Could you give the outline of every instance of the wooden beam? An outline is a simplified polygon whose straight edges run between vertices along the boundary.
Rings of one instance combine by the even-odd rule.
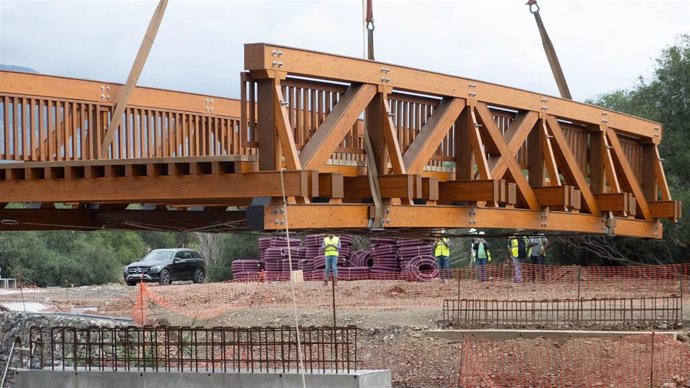
[[[611,192],[617,193],[621,192],[621,188],[615,166],[614,165],[611,150],[612,147],[610,146],[608,138],[605,134],[606,130],[604,126],[604,136],[603,140],[604,144],[604,152],[603,156],[604,168],[606,174],[606,178],[609,188]]]
[[[124,85],[119,83],[35,74],[0,71],[0,95],[27,95],[50,100],[74,100],[87,102],[105,107],[113,105],[108,97],[120,95]],[[222,97],[136,86],[132,91],[127,105],[143,108],[151,108],[159,110],[169,110],[182,111],[197,114],[208,114],[209,103],[206,101],[212,98],[213,114],[237,118],[241,117],[241,107],[240,100]],[[97,146],[100,150],[100,141]],[[52,101],[53,107],[56,101]]]
[[[258,142],[259,168],[263,171],[281,170],[282,166],[282,147],[276,129],[276,124],[277,118],[275,117],[276,109],[275,105],[280,103],[275,99],[274,84],[275,80],[270,78],[257,81],[258,101],[257,107],[258,111],[257,130],[258,128]]]
[[[422,198],[431,201],[439,201],[439,180],[435,178],[431,177],[422,177]]]
[[[491,176],[489,169],[489,167],[480,132],[480,126],[476,117],[475,111],[471,106],[469,112],[473,122],[473,125],[470,129],[470,142],[473,155],[477,165],[477,170],[480,180],[488,180]]]
[[[183,231],[193,229],[204,229],[204,231],[219,231],[241,227],[241,223],[245,218],[245,211],[226,211],[224,207],[207,207],[199,211],[138,210],[113,209],[103,206],[93,209],[52,209],[48,208],[36,209],[0,209],[0,220],[5,220],[0,226],[0,231],[43,230],[95,230],[99,229],[138,230],[144,229],[151,230]]]
[[[541,145],[541,153],[542,153],[551,186],[559,186],[562,184],[551,142],[546,125],[545,121],[541,119],[541,129],[540,134],[543,138]]]
[[[299,49],[264,43],[245,44],[245,70],[273,70],[273,52],[281,51],[283,54],[280,59],[283,71],[296,75],[349,82],[368,83],[391,87],[395,89],[448,97],[466,98],[473,92],[479,101],[524,111],[540,112],[543,104],[544,95],[485,82],[372,61]],[[661,124],[620,113],[602,110],[602,108],[555,97],[548,97],[549,113],[559,117],[587,123],[598,124],[602,122],[602,113],[606,113],[609,126],[646,138],[657,143],[661,140]],[[386,75],[382,76],[381,68],[387,69]]]
[[[474,130],[474,125],[470,111],[471,107],[466,107],[459,116],[455,123],[454,145],[455,151],[455,179],[461,181],[473,179],[474,174],[473,167],[473,158],[472,153],[470,131]]]
[[[508,171],[514,182],[517,186],[518,193],[518,201],[521,205],[531,209],[538,209],[539,205],[536,198],[515,159],[511,157],[510,150],[493,119],[490,111],[486,104],[480,103],[476,105],[476,110],[483,124],[484,131],[488,134],[487,140],[492,142],[494,146],[499,152],[507,166]]]
[[[439,183],[439,200],[446,202],[454,202],[458,201],[477,202],[487,201],[496,203],[501,202],[501,191],[505,192],[505,188],[500,187],[505,185],[505,181],[501,180],[471,180],[467,181],[451,181]]]
[[[629,208],[629,200],[630,198],[629,193],[602,193],[598,194],[594,194],[600,211],[607,212],[609,211],[619,213],[624,216],[627,216]]]
[[[559,208],[560,211],[571,206],[570,196],[572,187],[570,186],[545,186],[543,187],[532,187],[535,194],[540,205]]]
[[[579,190],[585,202],[585,206],[586,210],[595,215],[599,214],[598,206],[589,186],[567,142],[560,126],[554,116],[546,115],[546,120],[551,133],[552,138],[555,142],[555,144],[558,149],[565,168],[562,172],[568,182],[572,182],[573,186]]]
[[[151,19],[148,27],[139,49],[125,85],[118,95],[112,118],[106,129],[101,146],[101,155],[107,155],[107,150],[111,143],[116,130],[119,126],[130,96],[142,71],[156,36],[166,8],[169,0],[160,0],[158,5]]]
[[[416,179],[419,177],[415,175],[379,175],[378,180],[379,180],[381,197],[389,199],[394,198],[413,199],[422,197],[422,190],[421,185],[417,185]],[[367,176],[359,176],[357,177],[344,177],[344,197],[347,202],[360,201],[367,198],[371,198],[371,192]]]
[[[644,166],[641,170],[641,175],[640,184],[645,197],[650,201],[654,201],[658,200],[658,191],[657,186],[658,180],[656,175],[657,173],[656,146],[655,144],[642,144],[642,166]]]
[[[387,95],[383,95],[382,99],[384,115],[383,120],[383,132],[387,153],[391,162],[392,170],[392,174],[407,174],[407,169],[403,159],[395,127],[390,116],[390,107],[388,103]]]
[[[341,199],[344,197],[344,182],[343,175],[338,173],[319,173],[318,176],[319,192],[319,196],[328,198]]]
[[[277,78],[274,87],[274,116],[278,137],[281,143],[283,156],[288,169],[297,170],[301,170],[301,165],[295,143],[294,138],[293,129],[288,114],[287,110],[283,103],[285,101],[279,81]]]
[[[649,201],[649,208],[653,218],[667,218],[675,222],[682,217],[682,203],[679,201]]]
[[[607,136],[611,144],[614,160],[621,171],[622,185],[626,191],[633,193],[637,202],[638,213],[646,220],[650,221],[652,217],[647,201],[630,165],[615,131],[611,128],[607,128],[606,131]]]
[[[510,151],[510,156],[506,156],[514,159],[519,150],[532,132],[539,117],[538,113],[529,111],[518,114],[504,134],[505,139],[507,140]],[[491,176],[496,179],[501,179],[507,170],[507,166],[503,160],[504,156],[499,156],[491,168]],[[542,186],[540,184],[536,186]]]
[[[20,180],[0,182],[0,198],[8,202],[80,202],[103,203],[181,203],[185,202],[202,203],[206,201],[214,203],[233,198],[270,197],[282,197],[280,172],[273,172],[234,174],[187,175],[167,175],[130,177],[120,176],[109,178],[91,178]],[[307,197],[316,190],[309,187],[310,171],[284,171],[285,191],[286,196]]]
[[[591,189],[594,194],[604,193],[605,184],[604,167],[604,134],[600,131],[590,131],[589,162],[589,184]]]
[[[528,179],[530,186],[535,187],[541,187],[546,185],[545,176],[543,144],[546,139],[543,135],[542,131],[537,130],[535,131],[531,131],[527,139],[527,158],[529,174]],[[502,171],[505,172],[505,166]]]
[[[400,205],[388,207],[386,227],[391,229],[396,228],[483,228],[520,228],[538,231],[558,231],[602,234],[606,232],[601,216],[581,213],[561,212],[537,210],[494,208],[480,208],[461,206],[411,206]],[[339,229],[361,227],[366,227],[370,216],[369,211],[371,206],[366,204],[311,204],[309,205],[289,205],[290,228],[299,229]],[[663,227],[660,223],[622,218],[616,218],[615,235],[658,239],[662,238]],[[263,213],[265,230],[279,230],[285,228],[274,221],[282,217],[279,213],[281,206],[265,206]],[[330,217],[322,217],[326,213]],[[277,209],[278,215],[273,214]]]
[[[330,113],[305,145],[302,150],[299,158],[303,169],[312,170],[317,170],[326,162],[337,147],[354,124],[361,113],[376,94],[376,86],[372,85],[353,85],[343,94],[338,102]]]
[[[445,99],[440,102],[406,151],[403,158],[406,167],[409,173],[419,173],[423,171],[429,160],[433,155],[447,134],[450,129],[465,107],[465,100],[457,98]]]
[[[661,199],[664,201],[671,201],[671,196],[665,173],[663,168],[662,161],[659,154],[658,146],[654,146],[654,167],[656,171],[656,175],[658,187],[661,194]]]

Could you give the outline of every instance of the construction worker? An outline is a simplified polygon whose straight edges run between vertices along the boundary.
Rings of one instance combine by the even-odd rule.
[[[545,264],[545,252],[547,248],[548,244],[548,240],[542,232],[538,236],[534,236],[529,239],[528,245],[530,253],[530,264],[534,264],[534,272],[532,278],[533,281],[538,281],[536,280],[544,281],[543,265]]]
[[[470,228],[468,233],[472,236],[470,242],[470,259],[469,263],[470,269],[473,265],[474,266],[476,258],[474,248],[473,250],[476,239],[477,231],[475,228]]]
[[[445,278],[450,278],[450,240],[446,237],[440,237],[435,240],[434,246],[434,255],[436,258],[440,272],[440,278],[441,282],[445,282]],[[440,233],[443,235],[445,233],[445,229],[441,229]]]
[[[479,237],[473,240],[473,248],[472,246],[473,255],[476,259],[478,270],[478,276],[480,281],[482,282],[486,281],[486,264],[491,261],[491,256],[490,252],[489,247],[483,236],[486,234],[482,231],[479,232]]]
[[[507,248],[509,256],[511,259],[514,266],[514,282],[518,283],[522,283],[521,264],[527,257],[527,242],[524,236],[510,236]]]
[[[339,252],[341,245],[339,238],[332,233],[323,238],[322,248],[324,248],[325,264],[325,270],[324,285],[328,285],[329,271],[333,274],[333,284],[335,285],[337,282],[337,263]]]

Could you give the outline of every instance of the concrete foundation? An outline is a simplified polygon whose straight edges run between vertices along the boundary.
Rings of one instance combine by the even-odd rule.
[[[87,371],[82,369],[66,371],[59,371],[28,369],[19,369],[15,375],[15,386],[21,388],[118,388],[122,387],[135,388],[225,388],[229,387],[246,388],[254,387],[271,388],[302,388],[302,375],[294,372],[286,373],[224,373],[186,372],[156,372],[135,370],[127,371]],[[313,373],[305,375],[306,386],[314,388],[387,388],[392,386],[390,370],[365,370],[348,373]]]
[[[509,329],[462,329],[458,330],[430,330],[426,334],[433,336],[454,341],[461,341],[466,336],[473,338],[492,340],[507,340],[521,338],[528,339],[541,338],[557,340],[564,340],[576,338],[621,338],[633,335],[651,335],[652,331],[597,331],[575,330],[525,330],[517,329],[513,330]],[[655,331],[654,334],[668,336],[675,340],[679,332],[675,331],[671,332],[661,332]]]

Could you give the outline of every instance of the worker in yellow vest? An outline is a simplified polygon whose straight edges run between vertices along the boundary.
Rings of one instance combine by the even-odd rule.
[[[514,268],[514,282],[518,283],[522,283],[521,265],[527,257],[527,242],[524,236],[510,236],[507,248],[510,259],[511,258]]]
[[[440,278],[441,282],[445,282],[446,278],[450,279],[450,240],[446,237],[440,237],[435,240],[434,246],[434,255],[436,258],[440,272]],[[441,229],[441,234],[445,233],[445,229]]]
[[[333,281],[334,286],[337,282],[337,263],[339,252],[341,245],[339,237],[332,234],[330,234],[323,238],[322,248],[324,248],[325,264],[325,270],[324,285],[328,285],[329,272],[331,272],[333,276]]]
[[[491,255],[488,244],[484,238],[486,232],[480,231],[477,239],[473,239],[473,244],[472,248],[474,256],[476,258],[478,273],[478,277],[481,282],[486,281],[486,268],[487,262],[491,262]]]

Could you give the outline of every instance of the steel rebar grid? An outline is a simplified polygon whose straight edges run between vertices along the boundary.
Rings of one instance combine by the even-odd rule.
[[[34,367],[64,370],[81,368],[113,371],[139,369],[145,371],[189,371],[209,373],[220,372],[250,373],[257,372],[281,372],[300,371],[295,329],[288,326],[239,328],[231,327],[196,328],[184,327],[128,327],[114,328],[90,327],[81,329],[70,327],[30,328],[31,346],[37,350],[32,354],[30,365]],[[357,326],[335,327],[310,327],[302,328],[304,336],[302,343],[305,371],[309,373],[320,372],[349,373],[358,369],[357,350]]]
[[[546,325],[565,324],[572,326],[605,326],[626,329],[672,327],[678,327],[682,324],[681,309],[682,300],[678,295],[668,297],[620,298],[587,299],[517,300],[447,299],[443,301],[443,325],[447,327],[453,326],[466,328],[515,326],[542,327]]]

